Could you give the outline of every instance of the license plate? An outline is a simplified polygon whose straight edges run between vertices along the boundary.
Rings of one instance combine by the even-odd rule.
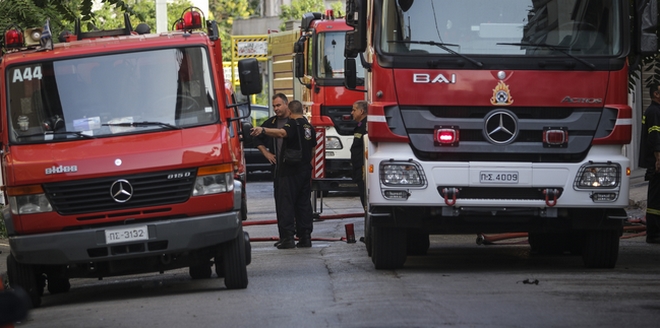
[[[515,184],[519,183],[519,175],[518,171],[480,171],[480,183],[498,183]]]
[[[146,240],[149,238],[148,233],[148,229],[146,225],[142,226],[127,228],[109,229],[105,230],[106,242],[107,244],[111,244],[125,242],[142,240]]]

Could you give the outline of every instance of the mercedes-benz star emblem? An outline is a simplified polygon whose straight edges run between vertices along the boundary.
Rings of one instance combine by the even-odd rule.
[[[122,203],[126,202],[132,198],[133,192],[133,187],[127,180],[121,179],[116,181],[111,185],[110,192],[111,197],[118,203]]]
[[[514,141],[518,133],[517,118],[512,112],[503,110],[495,110],[487,115],[485,120],[484,131],[485,136],[491,143],[498,144],[507,144]]]

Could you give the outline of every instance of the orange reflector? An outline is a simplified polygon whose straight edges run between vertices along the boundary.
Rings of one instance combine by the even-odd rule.
[[[233,164],[231,163],[226,163],[228,164],[224,164],[213,166],[202,167],[198,168],[198,176],[203,176],[216,174],[227,173],[233,172]]]
[[[6,190],[8,196],[18,196],[27,195],[40,194],[44,193],[43,189],[41,185],[28,185],[30,186],[11,187],[7,187]]]

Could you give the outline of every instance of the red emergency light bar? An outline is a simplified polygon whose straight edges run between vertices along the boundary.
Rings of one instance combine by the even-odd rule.
[[[15,25],[11,25],[5,30],[4,35],[4,47],[8,49],[12,49],[24,47],[25,43],[23,32],[19,27]]]
[[[325,19],[334,20],[334,11],[331,9],[326,9],[325,14]]]
[[[174,29],[182,31],[191,31],[195,29],[200,29],[203,27],[204,17],[201,10],[196,7],[190,7],[185,9],[181,16],[174,24]]]
[[[447,146],[454,147],[458,146],[459,142],[459,135],[460,135],[458,127],[453,126],[449,127],[436,127],[434,133],[434,144],[437,146]]]

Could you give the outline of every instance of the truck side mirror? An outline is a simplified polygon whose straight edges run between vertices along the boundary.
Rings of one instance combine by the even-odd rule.
[[[238,62],[238,70],[240,82],[241,92],[244,95],[249,95],[258,94],[262,92],[262,78],[259,69],[259,64],[256,58],[250,58],[246,59],[243,59]]]
[[[346,88],[351,90],[356,88],[357,81],[357,77],[356,58],[346,58],[344,62],[344,79]]]
[[[657,30],[657,18],[658,14],[657,7],[657,1],[636,1],[637,40],[637,52],[643,56],[654,55],[658,50],[656,30]]]
[[[346,24],[354,28],[354,30],[346,32],[345,45],[345,57],[355,58],[358,53],[362,53],[366,50],[367,34],[367,29],[366,25],[367,19],[367,0],[346,0]]]
[[[305,65],[304,54],[300,53],[296,53],[294,57],[294,76],[297,78],[301,78],[304,76],[305,72]]]

